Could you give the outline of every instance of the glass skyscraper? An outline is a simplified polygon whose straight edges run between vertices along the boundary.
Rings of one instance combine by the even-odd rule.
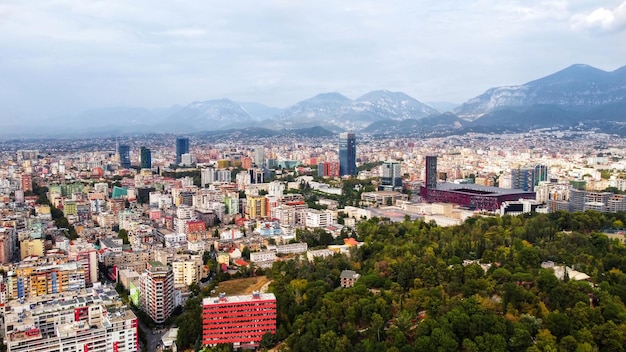
[[[183,154],[188,154],[189,152],[189,138],[185,137],[178,137],[176,140],[176,165],[178,165],[182,162],[181,158]]]
[[[341,133],[339,143],[340,176],[353,175],[357,175],[356,164],[356,139],[354,133]]]
[[[141,155],[140,153],[141,161],[141,168],[144,169],[150,169],[152,168],[151,161],[151,150],[145,147],[141,147]]]
[[[130,147],[127,145],[119,145],[118,148],[118,152],[120,164],[121,168],[125,169],[129,169],[131,167],[130,154]]]
[[[426,189],[433,189],[437,188],[437,156],[426,156],[425,164],[426,170],[425,169]]]

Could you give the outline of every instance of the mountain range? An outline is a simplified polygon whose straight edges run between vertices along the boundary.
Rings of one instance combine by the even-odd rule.
[[[444,102],[431,103],[440,111],[403,93],[377,89],[353,100],[337,92],[322,93],[282,109],[253,102],[238,102],[227,99],[210,100],[162,109],[131,108],[127,107],[92,109],[78,115],[64,118],[68,125],[60,128],[66,133],[87,133],[95,130],[111,134],[160,132],[183,133],[248,128],[252,131],[282,130],[315,131],[325,134],[329,131],[335,133],[348,130],[369,134],[422,135],[462,133],[470,131],[495,132],[518,132],[541,128],[586,128],[626,135],[626,65],[610,73],[587,65],[576,64],[552,74],[521,85],[494,87],[458,106]]]

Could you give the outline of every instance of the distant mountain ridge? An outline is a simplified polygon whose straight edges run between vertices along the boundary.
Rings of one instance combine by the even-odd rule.
[[[160,109],[147,109],[139,107],[118,107],[89,110],[75,116],[64,118],[65,126],[58,124],[61,119],[42,121],[39,133],[85,134],[94,131],[101,133],[196,133],[202,131],[231,130],[227,135],[252,134],[268,135],[268,130],[281,131],[296,131],[305,135],[323,135],[328,132],[336,133],[348,130],[368,134],[425,136],[474,132],[486,132],[501,133],[527,131],[540,128],[575,129],[590,129],[626,135],[626,66],[609,72],[586,65],[576,64],[554,73],[521,85],[494,87],[456,107],[449,103],[437,104],[441,111],[404,93],[376,89],[353,100],[337,92],[322,93],[282,109],[253,102],[238,102],[228,99],[218,99],[194,102],[185,106],[176,106]],[[3,130],[21,131],[18,125],[8,124]]]
[[[567,110],[589,110],[599,106],[618,102],[624,100],[626,96],[626,65],[610,73],[587,65],[576,64],[548,76],[517,86],[507,86],[491,88],[484,93],[469,100],[452,111],[457,115],[469,121],[473,121],[488,113],[505,108],[528,108],[541,105],[558,107]]]

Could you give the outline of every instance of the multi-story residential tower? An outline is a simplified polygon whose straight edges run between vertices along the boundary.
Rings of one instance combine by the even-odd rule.
[[[176,165],[179,165],[182,161],[182,155],[184,154],[188,154],[189,152],[189,138],[187,137],[178,137],[176,140]]]
[[[380,190],[397,190],[402,188],[402,182],[401,167],[400,162],[396,161],[388,161],[383,163],[382,168],[382,176],[381,181]]]
[[[533,191],[535,184],[535,169],[527,168],[519,168],[511,170],[511,189],[519,189],[525,191]]]
[[[151,150],[147,148],[142,146],[140,150],[140,155],[141,161],[140,159],[141,168],[144,169],[150,169],[152,168],[151,155]]]
[[[130,154],[130,147],[127,145],[119,145],[118,148],[118,152],[120,164],[120,167],[125,169],[129,169],[131,167]]]
[[[356,166],[356,139],[354,133],[341,133],[339,141],[339,149],[340,171],[340,176],[353,175],[357,175]]]
[[[266,332],[275,333],[276,327],[276,299],[273,293],[261,294],[256,292],[251,295],[247,295],[226,297],[223,293],[217,298],[204,298],[203,303],[203,336],[202,341],[203,345],[233,344],[237,347],[257,347]]]
[[[435,189],[437,186],[437,156],[426,156],[425,163],[425,187],[429,189]]]
[[[160,262],[152,262],[149,268],[144,271],[140,278],[141,306],[142,310],[148,314],[157,324],[164,323],[170,316],[174,308],[174,275],[172,270],[169,266],[161,264]]]

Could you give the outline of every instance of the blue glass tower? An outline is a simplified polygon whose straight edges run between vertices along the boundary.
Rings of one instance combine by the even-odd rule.
[[[131,167],[130,154],[130,147],[127,145],[119,145],[118,148],[119,159],[121,168],[125,169],[129,169]]]
[[[339,143],[340,176],[353,175],[357,175],[356,164],[356,139],[354,133],[341,133]]]
[[[185,154],[189,153],[189,138],[185,137],[178,137],[176,140],[176,165],[179,165],[181,162],[181,158],[183,154]]]

